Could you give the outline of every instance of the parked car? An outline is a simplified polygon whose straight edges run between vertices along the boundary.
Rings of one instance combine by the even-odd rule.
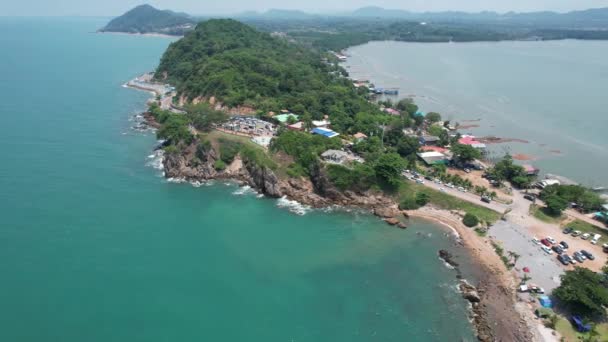
[[[608,244],[603,244],[603,252],[608,253]]]
[[[486,196],[482,196],[481,198],[481,202],[482,201],[486,203],[491,203],[491,201],[490,197]]]
[[[548,241],[552,244],[556,244],[556,240],[551,237],[552,236],[547,236],[546,239]]]
[[[541,243],[539,239],[535,237],[533,237],[531,241],[535,244],[538,245],[542,244]]]
[[[597,243],[601,237],[601,235],[599,234],[595,234],[592,239],[591,242],[591,243],[595,245],[596,243],[597,245]]]
[[[569,234],[573,232],[574,230],[574,229],[570,227],[566,227],[563,231],[563,234]]]
[[[549,247],[545,246],[541,246],[541,249],[546,253],[550,255],[554,253],[553,252]]]
[[[561,241],[560,244],[563,249],[566,250],[570,247],[569,246],[565,241]]]
[[[525,197],[523,198],[533,202],[537,199],[536,198],[534,195],[526,194],[522,197]]]
[[[468,168],[466,168],[465,167],[464,172],[469,173],[472,171]]]
[[[569,263],[569,256],[565,254],[560,254],[562,255],[558,255],[557,258],[563,265],[568,265]]]
[[[593,254],[585,250],[581,250],[580,253],[588,259],[590,260],[594,260],[595,258]]]
[[[563,253],[563,250],[561,246],[559,245],[554,245],[552,248],[553,252],[554,250],[558,255]]]
[[[430,176],[425,176],[424,178],[427,180],[431,181],[432,179],[432,177]]]
[[[424,184],[424,181],[421,179],[416,179],[416,183],[420,184]]]
[[[545,239],[542,239],[541,242],[544,246],[550,247],[551,245],[551,243]]]
[[[572,231],[571,236],[576,237],[580,236],[582,232],[577,230],[573,232]]]
[[[573,258],[580,263],[583,263],[585,259],[584,260],[584,256],[578,251],[573,254]]]
[[[581,239],[586,240],[588,240],[590,238],[590,234],[588,233],[584,233],[581,237]]]

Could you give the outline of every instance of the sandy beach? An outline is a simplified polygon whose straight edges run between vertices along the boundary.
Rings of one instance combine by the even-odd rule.
[[[474,262],[480,267],[479,272],[482,277],[477,287],[480,291],[482,310],[485,322],[493,332],[494,338],[498,341],[546,341],[538,331],[537,324],[527,305],[518,302],[515,289],[518,281],[513,272],[508,271],[496,253],[488,238],[481,237],[472,229],[463,225],[460,216],[447,210],[425,207],[408,213],[411,217],[423,219],[438,223],[449,228],[460,236],[461,244],[470,254]]]

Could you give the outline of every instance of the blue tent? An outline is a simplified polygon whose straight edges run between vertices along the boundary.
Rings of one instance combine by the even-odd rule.
[[[550,308],[552,307],[552,303],[551,299],[547,296],[541,296],[539,299],[541,306],[546,308]]]
[[[591,325],[589,324],[584,324],[582,320],[579,316],[572,316],[571,319],[572,323],[575,325],[576,329],[580,332],[587,332],[591,330]]]

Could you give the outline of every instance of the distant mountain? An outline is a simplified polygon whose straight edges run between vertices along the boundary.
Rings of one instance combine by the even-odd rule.
[[[197,21],[186,14],[173,12],[168,10],[159,10],[149,5],[141,5],[110,21],[104,28],[100,29],[101,32],[147,33],[162,33],[172,35],[181,35],[193,29]]]
[[[412,17],[412,13],[408,11],[404,10],[392,9],[386,9],[381,7],[373,6],[365,7],[356,10],[351,13],[351,16],[360,17],[367,17],[390,18],[408,18]]]
[[[271,9],[263,13],[252,11],[244,12],[234,17],[239,18],[249,18],[268,19],[272,19],[299,20],[310,19],[319,17],[319,15],[313,14],[298,10]]]
[[[515,12],[510,12],[503,14],[487,11],[474,13],[454,11],[436,12],[412,12],[396,9],[387,9],[379,7],[366,7],[355,10],[351,14],[352,17],[365,18],[377,18],[443,22],[460,22],[464,23],[471,22],[493,23],[505,25],[526,25],[532,27],[577,28],[608,28],[608,8],[604,8],[592,9],[562,13],[547,11],[519,13]]]

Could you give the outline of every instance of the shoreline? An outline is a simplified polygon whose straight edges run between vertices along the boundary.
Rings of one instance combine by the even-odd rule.
[[[157,33],[130,33],[126,32],[104,31],[96,31],[93,33],[100,34],[122,35],[126,36],[145,37],[170,38],[175,38],[180,39],[184,37],[182,36]]]
[[[413,211],[400,211],[395,200],[382,194],[369,193],[361,194],[350,194],[331,198],[323,197],[315,193],[312,186],[304,181],[299,180],[281,181],[274,174],[270,175],[265,171],[255,167],[251,167],[238,158],[226,169],[230,172],[213,172],[207,169],[202,172],[185,167],[183,157],[169,157],[165,156],[162,161],[165,178],[179,178],[192,183],[213,180],[233,180],[240,186],[249,186],[257,192],[272,198],[285,198],[313,208],[325,208],[333,206],[350,207],[370,212],[391,225],[390,220],[404,221],[398,218],[417,218],[433,222],[454,234],[459,245],[463,247],[474,265],[478,267],[480,274],[478,288],[481,298],[480,303],[471,303],[470,317],[474,331],[480,341],[495,341],[494,336],[508,336],[511,341],[538,341],[534,328],[524,324],[528,320],[527,313],[516,309],[516,279],[513,273],[509,272],[493,249],[487,237],[479,237],[473,229],[465,227],[458,215],[448,210],[426,207]],[[152,116],[144,114],[145,120],[150,127],[159,126]],[[143,91],[150,91],[137,87],[130,87]],[[406,229],[406,225],[398,228]]]

